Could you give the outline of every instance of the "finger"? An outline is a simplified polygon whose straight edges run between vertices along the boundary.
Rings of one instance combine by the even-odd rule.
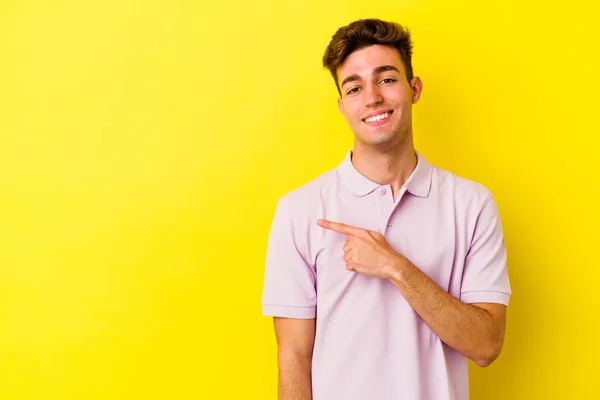
[[[346,269],[349,271],[355,271],[357,266],[358,265],[352,262],[348,262],[347,264],[346,262]]]
[[[352,252],[349,252],[345,253],[345,254],[343,258],[344,262],[349,263],[353,256],[353,253]]]
[[[346,235],[358,235],[362,233],[363,229],[349,225],[337,222],[335,222],[323,219],[318,219],[318,225],[326,229],[332,230]]]
[[[350,251],[354,246],[354,245],[353,241],[347,240],[343,248],[343,251],[346,252]]]

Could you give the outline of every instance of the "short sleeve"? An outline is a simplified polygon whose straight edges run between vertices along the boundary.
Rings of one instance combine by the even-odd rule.
[[[277,204],[268,239],[262,303],[263,316],[272,316],[305,319],[315,318],[316,312],[316,275],[315,270],[307,261],[306,251],[307,247],[307,230],[294,221],[294,211],[291,206],[280,199]]]
[[[496,202],[490,194],[478,217],[470,247],[466,257],[461,288],[461,300],[467,303],[485,302],[490,303],[499,303],[508,306],[511,291],[507,268],[507,253],[499,214]]]

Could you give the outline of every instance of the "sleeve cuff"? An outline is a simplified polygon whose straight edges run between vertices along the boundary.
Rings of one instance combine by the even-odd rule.
[[[461,300],[466,303],[498,303],[503,305],[508,306],[509,302],[510,295],[508,293],[489,291],[473,291],[469,292],[465,292],[461,293]]]
[[[266,304],[263,303],[262,308],[264,316],[269,316],[289,318],[308,319],[315,318],[316,314],[316,307],[312,306],[307,307],[285,306]]]

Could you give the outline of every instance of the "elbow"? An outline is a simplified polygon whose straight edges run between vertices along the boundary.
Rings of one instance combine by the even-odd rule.
[[[486,323],[482,325],[482,329],[477,332],[474,339],[471,343],[475,348],[471,347],[472,355],[471,359],[480,367],[485,368],[492,364],[499,356],[503,346],[505,334],[505,316],[503,309],[502,307],[499,312],[497,308],[493,313],[484,309],[489,316]]]
[[[490,365],[497,359],[500,354],[502,347],[502,342],[496,342],[482,348],[480,352],[474,357],[472,359],[478,367],[484,368]]]
[[[494,362],[497,357],[492,355],[493,356],[482,356],[478,357],[473,360],[478,367],[484,368],[490,365]]]

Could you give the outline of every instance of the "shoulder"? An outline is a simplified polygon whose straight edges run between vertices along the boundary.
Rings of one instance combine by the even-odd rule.
[[[289,237],[308,264],[313,265],[315,254],[313,247],[315,235],[318,229],[316,221],[322,215],[325,202],[332,191],[338,178],[336,170],[330,170],[320,175],[308,182],[284,194],[277,199],[276,207],[271,230],[271,237],[282,236]]]
[[[482,183],[455,173],[437,166],[432,166],[432,185],[441,198],[453,200],[455,204],[463,206],[476,211],[481,211],[488,203],[493,202],[493,195],[490,189]]]
[[[292,212],[300,216],[306,216],[310,215],[312,211],[317,211],[324,196],[334,186],[338,178],[337,173],[335,169],[331,169],[317,176],[309,181],[282,195],[277,199],[278,207],[284,210]]]

